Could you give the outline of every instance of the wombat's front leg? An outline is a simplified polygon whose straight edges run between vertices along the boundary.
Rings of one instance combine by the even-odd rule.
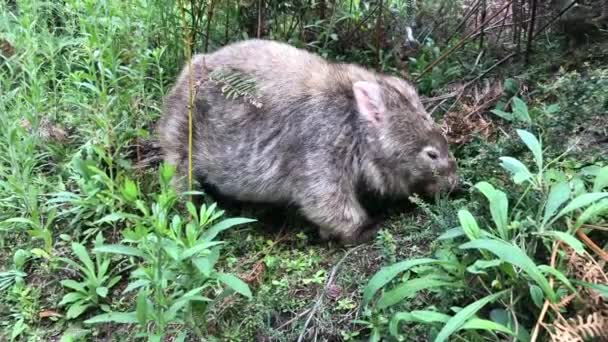
[[[372,222],[370,220],[367,214],[358,201],[354,193],[345,192],[338,187],[332,188],[325,187],[324,191],[320,193],[306,193],[306,198],[300,200],[300,207],[305,216],[319,226],[319,232],[322,239],[336,238],[343,244],[347,244],[360,243],[373,237],[374,230],[368,230]]]

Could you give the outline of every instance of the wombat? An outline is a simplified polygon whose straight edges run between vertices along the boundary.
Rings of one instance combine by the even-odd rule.
[[[158,127],[165,160],[176,167],[179,174],[185,175],[188,165],[188,113],[190,80],[193,85],[193,176],[202,183],[210,184],[222,195],[246,202],[295,204],[307,218],[319,226],[320,235],[323,239],[334,238],[345,244],[361,242],[373,237],[372,221],[358,199],[362,189],[383,196],[406,196],[413,193],[430,194],[454,187],[457,179],[455,161],[449,154],[447,140],[424,108],[413,86],[399,78],[377,73],[356,65],[331,63],[316,55],[283,43],[255,39],[234,43],[207,55],[195,55],[192,60],[192,80],[186,66],[164,102],[163,114]],[[241,85],[248,83],[252,85],[244,91]]]

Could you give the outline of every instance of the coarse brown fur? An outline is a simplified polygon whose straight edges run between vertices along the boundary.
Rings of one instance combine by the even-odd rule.
[[[277,42],[262,40],[248,40],[229,45],[207,55],[196,55],[192,61],[193,81],[195,88],[193,115],[193,173],[200,182],[212,185],[219,193],[241,201],[296,204],[305,216],[319,226],[321,237],[334,237],[345,243],[357,242],[372,221],[357,198],[357,189],[364,188],[382,196],[405,196],[414,192],[432,193],[455,185],[455,162],[449,155],[447,143],[439,129],[424,109],[414,88],[402,79],[373,72],[356,65],[331,63],[314,54]],[[186,66],[165,101],[163,116],[159,124],[160,140],[167,162],[177,166],[179,174],[185,175],[187,169],[189,76]],[[255,79],[254,97],[262,106],[257,106],[243,98],[228,99],[217,82],[209,79],[209,73],[219,69],[239,72]]]

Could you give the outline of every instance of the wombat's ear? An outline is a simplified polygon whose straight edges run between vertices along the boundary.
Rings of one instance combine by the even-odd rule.
[[[358,110],[365,119],[376,125],[380,125],[385,120],[386,108],[385,104],[382,98],[382,91],[379,85],[375,82],[363,81],[358,81],[353,84],[353,90]]]

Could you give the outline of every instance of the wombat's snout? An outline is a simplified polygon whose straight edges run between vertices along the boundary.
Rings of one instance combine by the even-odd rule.
[[[453,158],[449,158],[448,167],[445,176],[442,180],[440,191],[449,193],[453,192],[458,191],[461,182],[457,173],[457,168],[455,160]]]

